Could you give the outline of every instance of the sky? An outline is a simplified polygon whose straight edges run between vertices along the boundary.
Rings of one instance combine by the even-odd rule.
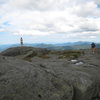
[[[0,44],[12,44],[19,43],[20,41],[20,37],[23,37],[24,42],[27,43],[61,43],[68,42],[85,41],[96,42],[100,42],[100,0],[0,0]]]

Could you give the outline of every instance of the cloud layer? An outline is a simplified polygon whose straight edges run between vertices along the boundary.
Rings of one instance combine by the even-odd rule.
[[[100,0],[0,0],[0,32],[9,32],[15,35],[30,35],[41,36],[57,34],[65,34],[66,38],[76,38],[74,37],[83,38],[87,38],[87,35],[89,39],[93,38],[100,37]]]

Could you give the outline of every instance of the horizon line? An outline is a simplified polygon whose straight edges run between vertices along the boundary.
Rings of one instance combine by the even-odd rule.
[[[82,42],[93,43],[90,41],[77,41],[73,42],[50,42],[52,43],[48,42],[42,42],[30,43],[25,42],[24,44],[58,44],[69,43],[73,43]],[[10,45],[19,44],[20,46],[20,43],[5,43],[3,44],[4,43],[0,44],[1,45]],[[96,43],[100,43],[100,42],[93,42]]]

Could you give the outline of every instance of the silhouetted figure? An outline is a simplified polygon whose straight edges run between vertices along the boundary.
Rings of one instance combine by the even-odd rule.
[[[93,42],[91,45],[92,52],[94,55],[96,48],[96,47],[95,43]]]
[[[20,41],[21,46],[23,46],[23,38],[21,36]]]

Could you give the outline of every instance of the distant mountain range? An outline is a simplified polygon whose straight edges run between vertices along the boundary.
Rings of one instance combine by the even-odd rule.
[[[90,48],[91,44],[91,42],[84,42],[78,41],[80,42],[71,42],[65,43],[51,44],[39,43],[27,44],[27,43],[23,45],[27,46],[30,46],[40,48],[46,48],[50,50],[73,50],[86,49]],[[4,45],[0,45],[0,51],[2,51],[8,48],[13,47],[20,46],[20,44],[8,44]],[[100,48],[100,43],[96,43],[96,47],[99,48]]]

